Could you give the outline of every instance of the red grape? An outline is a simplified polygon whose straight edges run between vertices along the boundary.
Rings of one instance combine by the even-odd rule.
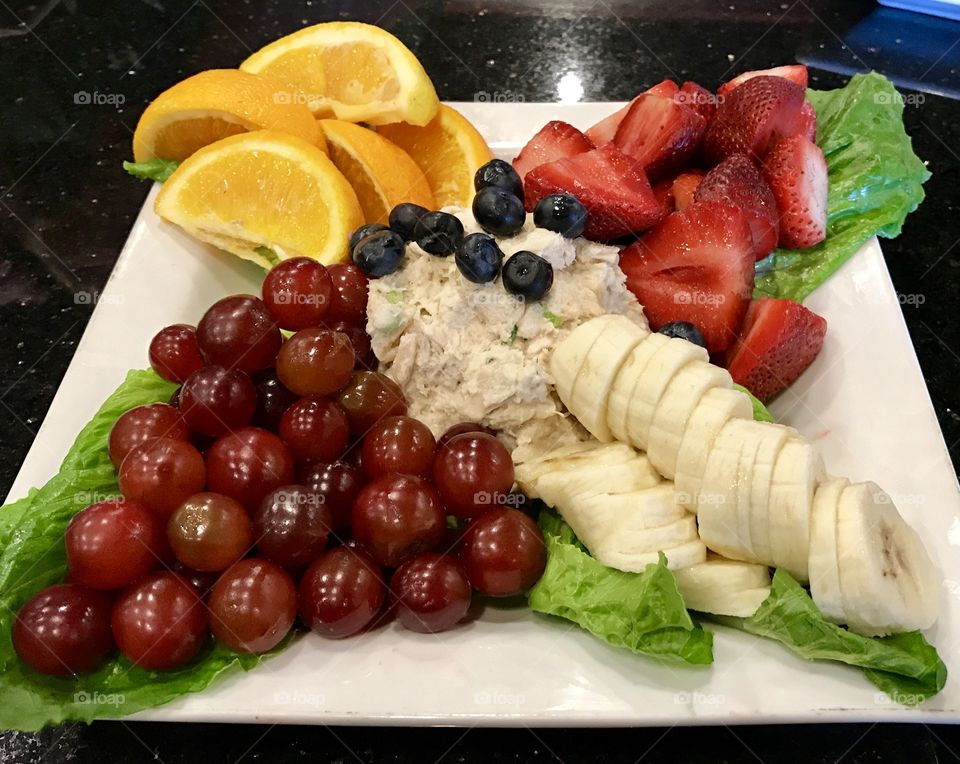
[[[292,454],[278,436],[261,428],[245,427],[220,437],[206,452],[207,490],[227,495],[250,509],[258,506],[263,497],[279,486],[292,482],[295,475],[295,466]]]
[[[297,590],[289,575],[280,567],[265,560],[250,558],[239,561],[225,571],[215,585],[209,597],[210,626],[214,636],[218,641],[237,652],[258,654],[271,650],[285,637],[292,627],[297,611]]]
[[[167,554],[167,544],[163,524],[148,508],[139,502],[116,499],[90,505],[72,518],[65,533],[66,550],[71,581],[94,589],[114,589],[124,587],[154,568]]]
[[[279,380],[274,369],[267,369],[258,373],[253,379],[256,388],[257,400],[256,408],[252,420],[252,424],[274,432],[278,431],[282,414],[299,398],[296,394],[286,388]]]
[[[204,365],[197,340],[196,329],[192,326],[185,324],[175,324],[161,329],[152,340],[149,347],[149,358],[151,367],[162,378],[168,381],[182,383],[193,373]]]
[[[346,462],[314,462],[301,471],[301,482],[319,493],[330,515],[331,530],[338,530],[349,525],[354,501],[362,486],[360,471]]]
[[[348,382],[355,364],[355,355],[347,335],[319,327],[299,330],[283,344],[277,357],[277,375],[286,387],[299,395],[327,395],[337,392]]]
[[[468,434],[483,433],[495,436],[495,430],[477,422],[462,422],[448,428],[440,437],[437,441],[436,451],[438,452],[442,449],[455,437],[462,434]]]
[[[367,369],[371,364],[371,339],[367,333],[364,325],[355,324],[345,321],[337,321],[325,324],[330,330],[344,334],[348,337],[355,356],[355,369]]]
[[[223,570],[242,558],[253,545],[252,525],[242,506],[230,497],[212,492],[202,492],[191,496],[171,515],[167,527],[167,535],[174,554],[187,567],[200,572],[210,572]]]
[[[137,446],[129,452],[121,465],[118,478],[120,490],[127,499],[142,502],[152,511],[165,520],[185,499],[204,488],[206,475],[203,458],[195,447],[188,442],[166,438],[160,438]]]
[[[253,519],[257,548],[266,559],[286,567],[297,567],[305,565],[317,559],[326,547],[331,525],[330,514],[325,505],[323,495],[303,485],[285,485],[267,495],[253,514]]]
[[[193,587],[194,590],[201,599],[207,599],[213,587],[221,575],[221,571],[206,571],[208,572],[197,571],[184,565],[179,561],[175,561],[171,569]]]
[[[328,322],[342,320],[354,323],[365,323],[368,294],[368,279],[358,267],[352,264],[344,263],[337,263],[328,267],[328,272],[332,282],[333,288],[330,305],[326,318]]]
[[[421,478],[405,475],[389,475],[369,484],[360,491],[354,504],[351,520],[354,537],[371,555],[377,562],[386,567],[395,567],[405,560],[419,553],[435,549],[443,538],[446,521],[443,507],[433,487]]]
[[[297,460],[304,463],[314,461],[330,461],[338,459],[346,449],[349,437],[349,424],[345,413],[336,403],[320,396],[308,396],[289,407],[282,417],[279,430],[280,436]]]
[[[350,424],[351,437],[359,439],[366,435],[377,422],[386,417],[391,416],[405,415],[407,411],[407,402],[399,385],[387,376],[376,372],[358,371],[353,374],[347,385],[339,394],[337,401],[344,410]]]
[[[76,583],[56,584],[43,589],[26,602],[16,615],[12,628],[11,636],[14,649],[20,659],[37,672],[50,675],[61,676],[91,671],[99,665],[115,647],[110,627],[112,602],[108,593],[84,587]]]
[[[238,370],[230,370],[220,366],[206,366],[190,376],[180,390],[179,409],[189,428],[198,433],[212,437],[217,437],[230,430],[247,425],[253,416],[257,402],[256,389],[248,375]]]
[[[394,473],[422,476],[430,475],[436,442],[429,428],[421,422],[406,416],[392,416],[382,419],[373,426],[363,440],[362,450],[363,468],[367,476],[371,479]]]
[[[391,593],[396,599],[397,619],[407,629],[423,633],[437,632],[449,629],[462,620],[467,613],[471,602],[471,591],[469,582],[462,566],[449,556],[433,553],[426,553],[410,559],[398,568],[393,575],[390,584]]]
[[[492,510],[471,522],[460,541],[458,551],[472,587],[482,594],[496,596],[511,596],[519,594],[531,588],[543,573],[546,563],[545,543],[538,525],[528,516],[519,510],[511,508],[501,508]]]
[[[299,607],[301,619],[314,632],[328,638],[343,638],[361,631],[376,617],[384,603],[386,590],[381,571],[374,562],[363,553],[347,547],[338,547],[328,551],[305,571],[299,586]]]
[[[331,278],[325,266],[314,260],[303,256],[286,260],[273,267],[265,278],[262,289],[263,301],[282,328],[294,331],[318,325],[327,314],[333,290]]]
[[[496,507],[506,499],[514,485],[514,466],[509,452],[503,444],[493,436],[482,433],[460,434],[448,441],[443,450],[438,451],[433,466],[433,479],[442,500],[450,513],[464,519],[475,518]]]
[[[207,311],[197,326],[197,340],[202,354],[206,362],[250,373],[274,365],[282,340],[281,333],[273,317],[261,300],[250,295],[235,295],[218,300]]]
[[[136,446],[153,439],[163,437],[178,440],[188,440],[190,433],[178,410],[168,404],[156,403],[136,407],[127,411],[118,418],[109,433],[108,446],[110,458],[115,467],[119,468],[124,458],[130,450]]]
[[[114,639],[123,653],[135,664],[145,669],[166,670],[175,668],[191,660],[201,648],[208,632],[208,621],[205,607],[192,586],[176,574],[169,572],[157,572],[149,575],[125,590],[114,603],[111,622]]]

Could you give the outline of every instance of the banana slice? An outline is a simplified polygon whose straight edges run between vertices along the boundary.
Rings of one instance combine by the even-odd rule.
[[[647,450],[650,430],[652,424],[656,407],[668,386],[682,368],[693,361],[709,362],[709,356],[705,348],[680,338],[670,338],[668,343],[653,354],[649,362],[638,376],[627,411],[627,431],[629,443],[640,449]]]
[[[585,322],[576,327],[561,341],[556,346],[549,359],[549,369],[558,395],[565,405],[571,400],[574,384],[583,362],[597,338],[614,319],[615,315],[603,315]]]
[[[749,531],[753,552],[757,559],[768,565],[773,563],[769,521],[769,502],[775,464],[778,456],[788,441],[799,434],[792,428],[771,423],[756,423],[763,426],[759,431],[760,438],[756,452],[748,474],[749,494]],[[806,552],[802,557],[806,561]]]
[[[713,388],[732,388],[732,379],[726,370],[704,361],[694,360],[684,366],[670,382],[655,410],[649,433],[647,454],[655,468],[666,478],[673,479],[676,473],[676,465],[684,430],[694,410],[707,391]]]
[[[607,404],[607,424],[613,437],[619,441],[628,442],[628,413],[636,386],[647,365],[654,354],[669,343],[670,338],[660,333],[652,333],[636,346],[621,368],[611,388]]]
[[[623,528],[618,529],[616,541],[617,549],[624,553],[644,553],[670,549],[691,541],[699,540],[696,517],[688,512],[684,517],[670,524],[652,528],[627,529]]]
[[[822,458],[811,444],[801,438],[790,438],[776,457],[769,489],[767,519],[770,555],[768,561],[775,567],[783,568],[800,582],[806,582],[813,573],[809,569],[809,561],[812,551],[811,512],[817,487],[825,475]]]
[[[606,566],[629,572],[641,572],[650,564],[656,564],[659,558],[659,552],[654,552],[638,554],[628,554],[603,546],[596,549],[587,546],[592,555],[599,561]],[[667,568],[673,571],[683,569],[703,562],[706,558],[706,548],[700,540],[696,540],[662,551],[667,559]]]
[[[578,509],[588,516],[605,519],[611,517],[616,518],[616,522],[627,525],[633,529],[647,529],[665,526],[687,517],[689,513],[675,501],[675,493],[671,484],[665,482],[653,487],[631,492],[614,494],[610,493],[599,494],[578,499],[577,504]]]
[[[623,316],[614,315],[610,317],[585,356],[573,384],[569,400],[561,399],[585,428],[601,442],[609,442],[613,437],[607,422],[608,397],[615,378],[626,360],[637,345],[648,336],[650,332]]]
[[[816,488],[810,520],[809,555],[809,577],[811,596],[826,620],[843,624],[846,620],[840,585],[837,546],[837,520],[840,495],[849,484],[847,478],[828,478]]]
[[[869,636],[928,629],[937,619],[941,579],[915,530],[904,521],[890,497],[873,482],[846,485],[839,497],[836,526],[840,592],[847,625],[852,631]]]
[[[673,576],[688,608],[701,612],[739,617],[751,617],[770,592],[770,570],[764,565],[731,560],[708,553],[705,562],[676,571]]]
[[[697,499],[710,451],[722,427],[732,419],[751,419],[753,409],[749,398],[742,392],[730,389],[714,388],[705,393],[686,423],[676,463],[675,485],[682,504],[693,511],[697,512]]]
[[[562,468],[566,465],[583,465],[589,463],[600,465],[614,465],[631,461],[637,457],[637,452],[627,444],[615,442],[602,444],[595,440],[568,445],[525,461],[516,461],[515,466],[517,483],[529,483],[544,473]]]
[[[567,464],[545,473],[531,481],[521,484],[521,488],[533,498],[540,498],[548,504],[562,511],[561,504],[568,503],[575,498],[609,492],[612,487],[618,492],[626,493],[656,486],[661,481],[645,456],[636,454],[633,460],[616,465],[598,464],[590,462],[581,465]]]

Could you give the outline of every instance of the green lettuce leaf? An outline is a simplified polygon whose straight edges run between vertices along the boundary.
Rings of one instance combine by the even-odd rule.
[[[534,611],[558,616],[573,622],[612,645],[626,648],[636,653],[675,662],[679,661],[694,664],[712,663],[712,634],[692,621],[662,554],[658,564],[651,564],[642,573],[628,573],[606,567],[589,555],[577,541],[572,530],[554,511],[545,508],[540,514],[540,525],[546,539],[548,558],[544,574],[528,595],[528,603]]]
[[[141,179],[154,181],[162,183],[166,181],[179,166],[179,162],[175,160],[167,160],[156,158],[151,160],[140,162],[123,161],[123,169],[135,177]]]
[[[807,90],[807,97],[816,110],[818,121],[817,142],[826,157],[829,179],[827,234],[824,242],[806,250],[777,250],[757,265],[756,297],[770,296],[801,301],[824,281],[874,235],[890,238],[899,235],[906,216],[916,208],[924,198],[923,183],[931,176],[924,164],[915,154],[903,124],[903,99],[890,82],[879,73],[855,75],[845,87],[827,91]]]
[[[14,654],[11,638],[13,615],[37,590],[62,580],[67,570],[63,534],[70,519],[87,505],[119,494],[116,475],[107,452],[107,437],[114,422],[122,412],[141,404],[166,401],[177,387],[149,371],[132,371],[78,436],[57,475],[41,488],[32,490],[25,498],[0,508],[0,704],[0,729],[34,730],[63,722],[115,718],[170,701],[186,693],[200,691],[225,674],[241,669],[248,670],[264,660],[264,656],[239,655],[211,642],[199,656],[182,668],[168,672],[155,672],[137,668],[120,656],[110,659],[96,672],[74,678],[45,677],[24,666]]]
[[[947,669],[934,649],[919,632],[899,634],[883,638],[869,638],[858,635],[825,620],[807,592],[785,571],[777,570],[773,576],[771,594],[754,615],[747,619],[711,616],[718,621],[753,634],[779,641],[796,654],[808,660],[832,660],[860,667],[867,678],[897,703],[910,706],[918,704],[939,692],[946,683]]]
[[[775,419],[762,402],[758,399],[746,388],[734,383],[733,387],[747,395],[751,401],[753,409],[753,419],[757,421],[768,422],[775,422]]]

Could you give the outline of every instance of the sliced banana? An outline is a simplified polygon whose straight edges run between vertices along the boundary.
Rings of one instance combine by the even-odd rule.
[[[592,555],[604,565],[628,572],[642,572],[648,565],[657,563],[659,558],[659,552],[654,552],[638,554],[628,554],[604,546],[595,550],[587,545]],[[699,540],[695,540],[670,549],[662,550],[667,559],[667,568],[673,571],[683,569],[702,562],[706,559],[706,546]]]
[[[675,478],[677,460],[683,435],[688,421],[696,407],[707,391],[713,388],[732,388],[732,379],[726,370],[702,360],[695,360],[682,367],[666,388],[655,410],[649,432],[647,454],[655,468],[667,479]]]
[[[649,529],[671,524],[688,516],[688,511],[675,502],[675,493],[671,484],[663,482],[654,487],[623,493],[604,493],[580,498],[577,502],[578,509],[590,516],[604,519],[611,517],[616,518],[616,522],[637,529]]]
[[[843,601],[841,596],[837,550],[837,520],[840,495],[849,484],[847,478],[828,478],[819,484],[815,492],[810,519],[809,558],[809,579],[811,596],[825,618],[835,623],[844,623],[846,619]]]
[[[636,454],[634,460],[614,465],[597,464],[590,462],[579,465],[567,464],[545,473],[528,482],[519,483],[522,490],[533,498],[540,498],[551,506],[562,509],[559,505],[576,497],[606,493],[612,489],[625,493],[655,487],[661,480],[644,455]]]
[[[846,623],[852,631],[869,636],[924,630],[934,623],[937,616],[941,579],[915,530],[905,522],[890,497],[873,482],[845,485],[837,505],[837,547],[840,591]]]
[[[805,582],[813,575],[809,568],[809,559],[812,552],[811,512],[817,487],[825,475],[823,461],[816,449],[808,442],[799,438],[791,438],[783,446],[776,458],[769,489],[767,518],[770,546],[769,562],[776,567],[783,568],[800,582]]]
[[[731,560],[708,553],[705,562],[674,572],[674,578],[688,608],[701,612],[739,617],[751,617],[770,592],[770,570],[764,565]]]
[[[651,528],[618,529],[616,541],[617,550],[626,553],[640,553],[653,552],[670,549],[691,541],[699,540],[696,517],[690,513],[686,513],[683,517],[669,524]]]
[[[599,465],[609,465],[620,464],[631,461],[636,458],[637,452],[627,444],[615,442],[602,444],[595,440],[564,446],[544,454],[538,454],[536,458],[516,462],[515,467],[518,483],[531,482],[540,475],[570,465],[576,466],[591,463]]]
[[[715,388],[707,391],[696,406],[685,427],[676,463],[675,485],[682,504],[693,511],[697,512],[697,499],[710,451],[722,427],[731,419],[752,419],[752,405],[748,397],[740,391],[722,388]]]
[[[773,563],[769,522],[769,501],[775,463],[779,454],[789,440],[798,434],[795,429],[771,423],[756,423],[761,426],[759,443],[750,470],[748,481],[750,487],[749,498],[749,520],[750,536],[753,552],[757,559],[769,565]]]
[[[616,317],[611,313],[587,321],[574,328],[564,339],[557,344],[549,359],[549,368],[558,396],[569,407],[576,378],[583,362],[597,338]]]
[[[668,386],[683,367],[694,361],[709,362],[709,356],[705,348],[680,338],[670,338],[668,343],[654,353],[638,378],[627,412],[627,431],[629,442],[639,449],[646,450],[649,442],[649,435],[656,407]]]
[[[607,403],[607,424],[614,438],[623,442],[629,442],[628,434],[629,410],[635,389],[651,358],[656,352],[669,343],[670,338],[660,333],[651,333],[635,347],[621,368],[612,385]]]

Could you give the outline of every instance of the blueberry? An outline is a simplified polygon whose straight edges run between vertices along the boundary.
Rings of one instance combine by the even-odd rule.
[[[576,238],[583,234],[587,220],[588,213],[585,207],[575,196],[568,194],[553,194],[545,197],[538,202],[534,210],[534,223],[538,227],[553,231],[560,234],[566,238]]]
[[[349,239],[349,248],[351,252],[362,239],[372,234],[384,231],[389,230],[387,226],[377,223],[363,225],[356,229],[351,235]]]
[[[389,224],[390,228],[400,235],[406,241],[412,241],[415,237],[415,227],[418,221],[430,211],[419,205],[411,203],[402,203],[395,206],[391,211],[389,215]]]
[[[513,235],[520,231],[525,221],[525,212],[523,202],[515,195],[501,188],[490,186],[478,191],[473,200],[472,209],[474,217],[479,225],[489,233],[504,237]]]
[[[415,228],[416,242],[424,251],[436,256],[448,256],[453,253],[463,237],[464,231],[462,223],[455,216],[442,212],[427,212],[416,224]]]
[[[394,231],[388,229],[370,234],[360,240],[352,250],[352,257],[353,261],[363,273],[372,278],[382,277],[394,272],[401,266],[405,252],[405,243],[402,237]]]
[[[522,200],[524,196],[522,180],[510,163],[500,159],[493,159],[478,169],[474,176],[474,184],[475,192],[487,187],[497,187],[508,191]]]
[[[658,331],[659,333],[669,337],[681,338],[700,346],[706,348],[706,342],[701,332],[696,326],[691,323],[682,321],[675,321],[662,326]]]
[[[495,280],[499,274],[503,258],[503,254],[493,237],[483,233],[475,233],[465,236],[458,246],[455,253],[455,262],[460,271],[467,280],[476,283],[487,283]]]
[[[509,293],[523,297],[527,301],[532,302],[542,299],[550,290],[553,283],[553,268],[547,260],[531,252],[521,250],[512,255],[503,266],[502,279],[505,288]]]

